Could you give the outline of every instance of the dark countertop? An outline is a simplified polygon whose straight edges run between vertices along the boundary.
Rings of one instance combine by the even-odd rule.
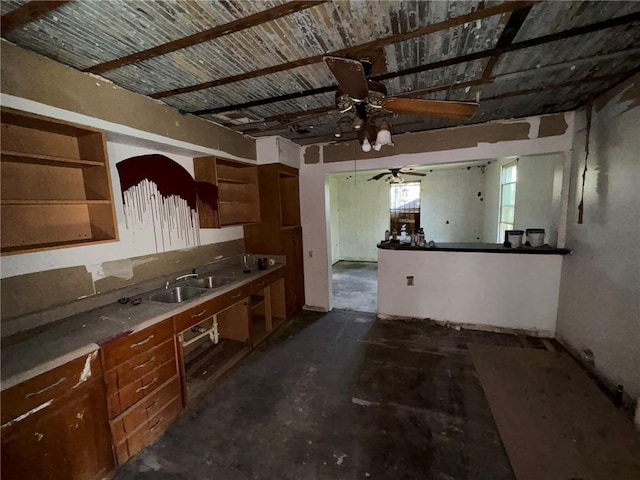
[[[483,243],[436,243],[434,247],[412,247],[407,243],[395,243],[382,241],[376,246],[380,249],[407,251],[429,251],[452,252],[500,253],[501,254],[522,254],[545,255],[565,255],[573,253],[568,249],[556,248],[545,245],[538,247],[523,246],[516,248],[512,248],[506,247],[501,244]]]
[[[283,267],[281,263],[263,270],[253,269],[251,273],[245,275],[239,267],[229,267],[208,273],[235,279],[233,283],[206,292],[201,295],[181,303],[164,303],[150,300],[149,296],[163,289],[156,289],[140,295],[143,302],[139,305],[114,303],[60,320],[38,329],[34,334],[2,348],[1,353],[1,375],[0,390],[4,390],[84,355],[90,355],[97,351],[104,342],[125,333],[134,333],[189,309],[198,304],[228,292]]]

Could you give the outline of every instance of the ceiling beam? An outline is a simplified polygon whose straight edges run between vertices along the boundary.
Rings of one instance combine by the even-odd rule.
[[[640,12],[634,13],[600,22],[563,31],[483,51],[476,52],[398,71],[372,76],[370,80],[380,81],[442,68],[499,55],[506,53],[546,44],[552,42],[586,34],[634,22],[640,20]],[[215,114],[285,101],[337,90],[336,86],[318,88],[239,104],[184,113],[192,113],[196,115]]]
[[[467,23],[512,11],[528,4],[532,5],[539,2],[535,1],[510,1],[496,6],[480,9],[470,13],[422,27],[410,32],[390,36],[353,47],[346,48],[329,53],[325,53],[268,67],[261,69],[190,86],[159,92],[149,95],[152,98],[158,99],[220,86],[304,66],[321,62],[324,55],[358,58],[372,54],[385,46],[445,30]]]
[[[574,28],[551,34],[506,45],[483,51],[475,52],[457,57],[410,68],[395,72],[374,76],[373,75],[372,80],[379,81],[402,76],[413,74],[464,63],[532,47],[591,33],[602,30],[638,21],[640,21],[640,12],[633,13],[596,23]]]
[[[616,81],[616,84],[621,82],[631,77],[640,71],[640,67],[630,70],[613,74],[609,74],[596,77],[585,77],[580,79],[568,81],[553,85],[514,91],[483,98],[480,102],[493,101],[508,98],[539,93],[548,90],[558,90],[569,87],[589,83]],[[297,122],[293,120],[286,124],[271,126],[266,131],[277,131]],[[464,83],[441,86],[436,88],[443,90],[451,88],[454,89],[464,88]],[[394,126],[398,127],[416,124],[420,123],[416,121],[411,121],[402,123],[394,122]],[[300,137],[306,140],[312,138],[326,138],[331,136],[329,133],[324,135],[318,135],[310,137]],[[492,82],[479,79],[471,82],[477,82],[481,81],[487,84]],[[252,131],[251,134],[258,134],[263,132]],[[604,91],[609,90],[613,86],[607,86]],[[350,132],[343,132],[346,135]],[[245,131],[244,133],[250,133]]]
[[[124,66],[140,62],[208,41],[262,24],[324,3],[329,0],[323,0],[301,1],[295,0],[233,21],[192,35],[169,42],[152,48],[90,67],[82,71],[98,74]]]
[[[65,4],[70,0],[48,0],[46,1],[31,1],[4,15],[0,20],[0,27],[3,38],[10,32],[23,25],[39,18]]]
[[[499,81],[504,81],[510,79],[517,79],[532,73],[541,74],[562,68],[573,67],[617,58],[622,56],[626,56],[636,54],[640,54],[640,48],[625,50],[557,63],[543,66],[543,67],[524,70],[516,72],[511,72],[498,75],[487,78],[480,78],[468,81],[437,85],[413,91],[395,95],[397,97],[418,97],[425,95],[442,91],[456,90],[486,85]],[[336,109],[335,105],[321,107],[311,110],[295,112],[269,117],[257,122],[248,123],[240,125],[227,125],[231,128],[238,129],[244,133],[253,132],[253,128],[259,125],[266,125],[273,122],[286,122],[301,117],[318,113],[327,113]],[[247,130],[243,129],[247,126]]]
[[[529,5],[516,10],[510,13],[504,29],[496,44],[496,48],[504,47],[504,46],[512,44],[533,6]],[[482,78],[490,78],[494,67],[501,56],[497,55],[490,58],[486,66]]]

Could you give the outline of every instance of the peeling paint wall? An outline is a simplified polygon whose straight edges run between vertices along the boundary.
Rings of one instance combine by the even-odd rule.
[[[558,336],[579,352],[591,350],[595,369],[614,385],[621,384],[626,392],[640,400],[640,347],[640,171],[639,153],[640,149],[640,74],[597,100],[593,113],[584,196],[584,224],[578,224],[578,206],[582,197],[581,187],[585,158],[586,121],[583,111],[576,135],[572,161],[567,236],[567,246],[575,252],[563,260],[558,317]]]

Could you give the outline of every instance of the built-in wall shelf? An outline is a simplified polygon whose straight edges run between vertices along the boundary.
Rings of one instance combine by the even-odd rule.
[[[1,144],[0,151],[1,173],[0,204],[1,222],[1,253],[17,253],[89,244],[117,239],[117,227],[114,210],[106,146],[103,131],[16,110],[3,108],[1,122]]]
[[[195,178],[197,182],[217,187],[200,190],[198,198],[198,208],[201,228],[217,228],[227,226],[252,224],[260,222],[260,213],[257,169],[255,165],[228,160],[217,157],[202,157],[194,159]],[[216,192],[215,199],[210,192]]]
[[[79,168],[97,166],[103,166],[105,162],[87,160],[83,160],[47,155],[40,155],[27,153],[2,150],[0,153],[4,162],[5,161],[20,163],[27,163],[75,168]]]

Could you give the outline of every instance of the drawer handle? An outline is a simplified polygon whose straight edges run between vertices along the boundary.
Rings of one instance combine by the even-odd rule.
[[[235,295],[231,296],[232,299],[239,298],[241,294],[241,292],[239,292]]]
[[[40,390],[39,391],[30,393],[25,396],[25,400],[31,397],[39,395],[57,386],[66,381],[66,377],[63,377],[56,382]]]
[[[192,315],[192,318],[196,318],[201,316],[206,313],[206,309],[203,309],[200,313]]]
[[[157,382],[158,378],[159,377],[155,377],[153,380],[146,385],[135,390],[136,393],[138,393],[145,390]]]
[[[153,403],[146,407],[145,406],[145,411],[149,412],[148,411],[148,410],[155,406],[158,402],[158,400],[155,400]]]
[[[265,281],[261,281],[263,282],[257,283],[257,286],[261,286],[265,284]]]
[[[133,369],[133,370],[137,370],[138,369],[143,368],[155,360],[155,356],[152,356],[149,360],[138,365],[136,365]]]
[[[137,343],[132,344],[130,347],[130,348],[134,348],[142,345],[145,344],[154,338],[154,335],[152,334],[144,340],[141,341]]]
[[[151,426],[149,430],[152,430],[159,426],[160,424],[164,419],[164,417],[162,417],[152,426]]]

